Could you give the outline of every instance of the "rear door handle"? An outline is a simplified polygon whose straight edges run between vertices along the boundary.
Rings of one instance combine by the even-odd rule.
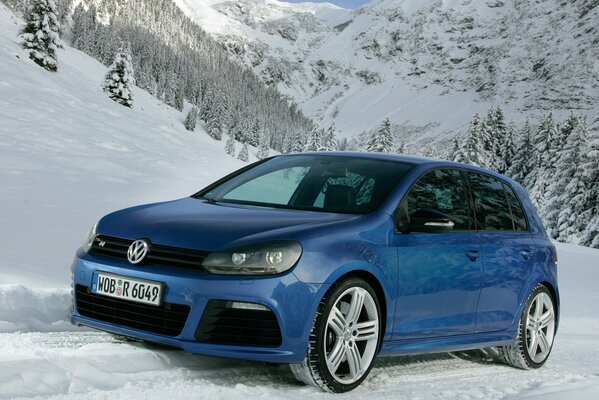
[[[472,261],[476,261],[480,256],[481,252],[478,250],[469,250],[465,251],[466,256]]]
[[[520,254],[525,260],[529,260],[531,258],[532,252],[531,250],[522,250],[521,249]]]

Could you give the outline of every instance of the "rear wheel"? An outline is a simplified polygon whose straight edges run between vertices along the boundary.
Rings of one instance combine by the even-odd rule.
[[[554,339],[556,320],[556,311],[552,296],[547,288],[542,285],[537,285],[529,296],[519,323],[518,334],[515,342],[511,345],[498,347],[497,350],[500,360],[516,368],[527,369],[539,368],[545,363],[551,351]]]
[[[289,365],[296,379],[331,392],[344,392],[354,389],[364,380],[370,371],[377,351],[381,335],[380,308],[375,292],[367,282],[358,278],[348,278],[332,287],[321,303],[311,331],[309,345],[306,357],[302,363]]]

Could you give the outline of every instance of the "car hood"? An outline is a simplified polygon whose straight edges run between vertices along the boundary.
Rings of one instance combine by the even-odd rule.
[[[134,240],[143,237],[154,243],[171,246],[213,251],[263,240],[282,239],[299,239],[298,233],[319,226],[340,223],[360,218],[360,215],[269,208],[220,203],[212,204],[206,201],[189,197],[173,201],[139,206],[118,211],[102,218],[98,226],[98,234]]]

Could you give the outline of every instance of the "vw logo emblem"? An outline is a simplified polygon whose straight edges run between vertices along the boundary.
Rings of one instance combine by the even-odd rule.
[[[141,262],[146,256],[149,250],[149,242],[143,239],[140,239],[133,242],[128,249],[127,254],[128,261],[133,264],[137,264]]]

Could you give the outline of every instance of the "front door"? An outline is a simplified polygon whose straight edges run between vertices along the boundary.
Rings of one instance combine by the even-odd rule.
[[[463,173],[456,169],[436,169],[425,174],[416,182],[402,202],[399,211],[398,219],[405,219],[409,222],[410,215],[420,209],[430,209],[447,214],[455,224],[453,230],[446,233],[396,233],[395,242],[398,253],[398,287],[393,339],[414,339],[473,333],[475,328],[477,305],[482,281],[483,253],[475,227]]]

